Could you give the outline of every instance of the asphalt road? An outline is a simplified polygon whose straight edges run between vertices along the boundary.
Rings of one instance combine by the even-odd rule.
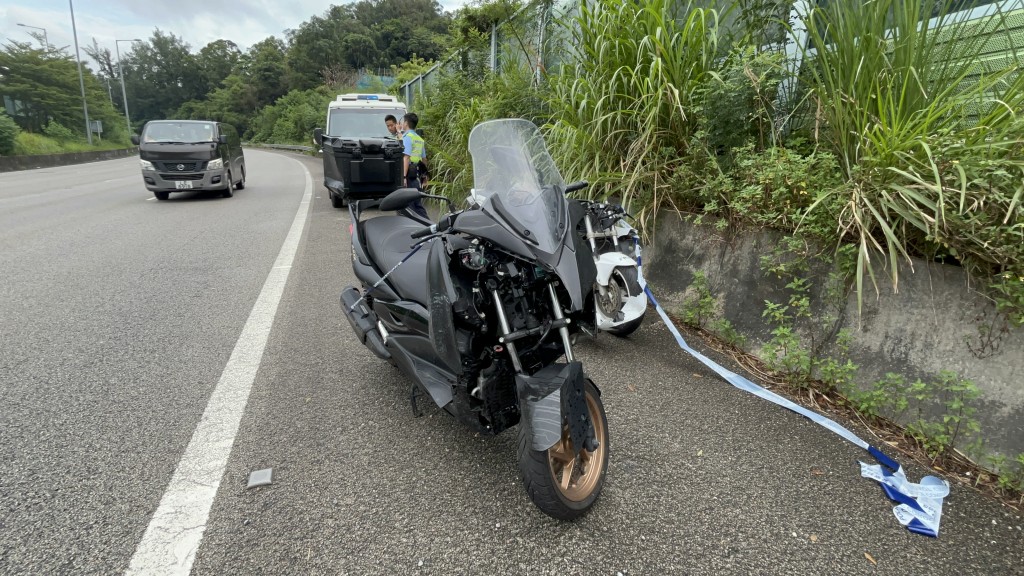
[[[191,194],[163,202],[149,201],[133,159],[0,175],[0,574],[116,574],[127,570],[227,364],[297,214],[303,214],[305,167],[314,181],[312,203],[266,345],[192,567],[192,574],[833,574],[1024,574],[1024,519],[967,488],[955,486],[946,501],[940,538],[913,535],[899,526],[877,484],[859,477],[860,450],[804,419],[737,390],[680,351],[652,311],[640,332],[625,340],[604,336],[579,346],[586,368],[602,389],[610,427],[611,462],[604,493],[588,517],[564,524],[540,514],[529,502],[516,477],[514,433],[479,438],[433,407],[417,420],[410,412],[407,380],[356,342],[337,305],[341,286],[355,282],[349,266],[348,212],[330,208],[317,159],[249,150],[248,188],[229,200]],[[272,467],[273,485],[246,490],[249,472]],[[916,480],[926,471],[910,465],[907,475]]]

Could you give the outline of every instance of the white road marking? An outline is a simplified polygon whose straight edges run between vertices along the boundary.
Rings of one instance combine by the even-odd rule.
[[[126,574],[167,575],[188,575],[203,537],[210,510],[218,490],[253,383],[257,373],[273,322],[311,206],[312,180],[309,171],[297,161],[305,173],[305,190],[297,212],[285,240],[204,412],[164,494],[132,558]]]
[[[149,197],[151,198],[147,198],[146,201],[154,201],[157,199],[154,197]]]

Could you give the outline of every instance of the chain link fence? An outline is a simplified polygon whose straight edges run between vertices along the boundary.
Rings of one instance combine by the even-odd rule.
[[[568,45],[559,23],[575,15],[582,0],[536,0],[526,4],[505,21],[493,26],[484,43],[477,47],[467,48],[436,64],[426,72],[401,86],[400,95],[409,110],[415,109],[417,98],[443,74],[450,71],[495,71],[505,64],[516,64],[528,66],[539,78],[541,74],[558,66]]]

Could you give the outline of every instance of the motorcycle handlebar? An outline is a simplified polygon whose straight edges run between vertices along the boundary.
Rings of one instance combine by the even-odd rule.
[[[436,229],[437,225],[436,224],[424,228],[412,234],[410,238],[417,239],[422,238],[430,235],[431,234],[436,233]]]
[[[437,233],[447,231],[454,224],[455,216],[454,214],[450,214],[443,218],[437,223],[413,233],[410,238],[417,239],[426,237]]]
[[[589,182],[585,181],[579,181],[567,185],[565,189],[565,193],[569,193],[581,190],[586,188],[589,186]]]

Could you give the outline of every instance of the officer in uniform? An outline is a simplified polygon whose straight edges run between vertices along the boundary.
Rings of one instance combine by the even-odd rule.
[[[402,119],[402,126],[404,153],[404,179],[407,187],[422,190],[420,179],[420,162],[426,158],[425,142],[415,131],[418,124],[418,116],[414,113],[406,113]],[[409,205],[411,209],[425,218],[430,218],[421,202],[418,198]]]

